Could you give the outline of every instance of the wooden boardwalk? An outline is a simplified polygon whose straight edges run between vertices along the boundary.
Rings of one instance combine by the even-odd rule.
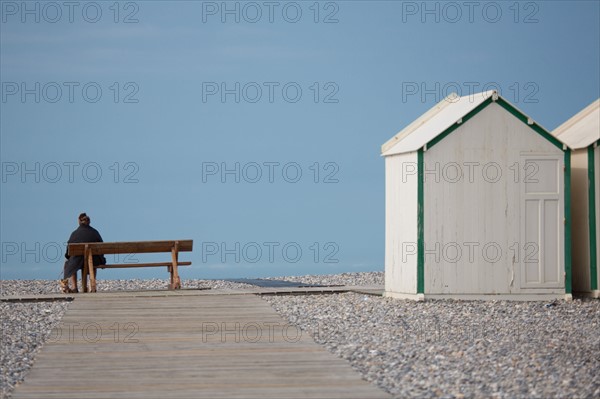
[[[18,386],[13,393],[13,398],[232,398],[389,398],[388,394],[362,379],[347,362],[330,353],[314,342],[308,333],[291,326],[271,308],[269,304],[256,295],[190,295],[136,296],[98,294],[77,296],[41,351],[22,385]]]
[[[24,294],[0,296],[0,302],[16,302],[65,300],[69,300],[77,298],[100,298],[113,297],[130,298],[134,297],[183,296],[214,295],[246,295],[250,294],[259,295],[289,295],[328,294],[352,292],[370,295],[382,296],[384,292],[383,286],[344,286],[322,287],[298,287],[270,288],[260,287],[233,289],[203,289],[185,288],[178,290],[149,290],[127,291],[102,291],[95,293],[67,294],[60,293],[40,294]]]

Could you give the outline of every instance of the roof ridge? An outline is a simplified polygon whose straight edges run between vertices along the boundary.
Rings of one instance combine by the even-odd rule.
[[[453,92],[436,104],[423,114],[414,120],[408,125],[402,129],[395,135],[381,146],[381,152],[384,153],[411,133],[426,122],[432,117],[440,112],[452,103],[460,100],[461,98],[457,93]]]
[[[496,90],[490,90],[462,96],[458,96],[456,93],[452,93],[436,104],[420,116],[381,146],[381,154],[384,156],[388,155],[394,148],[405,140],[410,140],[411,135],[417,131],[421,131],[424,126],[433,121],[444,126],[438,126],[440,130],[439,133],[458,121],[468,113],[468,109],[474,109],[482,103],[491,98],[495,101],[500,97]],[[451,121],[447,120],[449,115],[451,118],[454,113],[457,119]],[[475,98],[478,96],[482,98]]]
[[[558,137],[568,131],[571,127],[599,109],[600,109],[600,97],[586,107],[575,114],[556,128],[552,132],[554,136]]]

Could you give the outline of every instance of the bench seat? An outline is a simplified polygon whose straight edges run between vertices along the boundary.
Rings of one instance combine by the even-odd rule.
[[[97,269],[122,268],[126,268],[147,267],[170,267],[173,265],[172,262],[158,262],[154,263],[142,263],[120,264],[109,264],[94,266]],[[177,266],[190,266],[193,262],[177,262]]]
[[[96,292],[96,284],[95,269],[101,269],[128,268],[151,267],[166,267],[170,274],[169,289],[177,289],[181,288],[181,281],[177,270],[178,266],[190,266],[191,262],[183,262],[178,259],[179,252],[186,251],[191,252],[193,247],[193,240],[169,240],[165,241],[148,241],[126,242],[68,243],[68,254],[71,256],[83,256],[84,260],[84,264],[82,276],[82,287],[84,292],[88,292],[87,285],[87,279],[89,274],[90,284],[90,291]],[[122,254],[156,253],[171,253],[171,262],[109,264],[93,266],[93,255]]]

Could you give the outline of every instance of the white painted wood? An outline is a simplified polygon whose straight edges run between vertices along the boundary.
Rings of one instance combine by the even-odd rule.
[[[564,208],[564,185],[562,180],[563,152],[497,104],[491,104],[424,154],[425,170],[424,195],[425,265],[425,295],[446,294],[564,294],[564,228],[562,224]],[[539,269],[541,264],[537,263],[537,281],[544,284],[529,289],[521,280],[525,254],[532,250],[522,238],[524,226],[538,231],[544,219],[542,238],[545,243],[543,255],[551,267]],[[535,159],[541,162],[540,182],[526,185],[522,182],[533,167],[522,163],[528,159]],[[522,214],[524,205],[537,206],[538,214]],[[526,204],[526,199],[539,202],[532,205]],[[540,208],[540,200],[544,200],[544,207]],[[531,276],[527,268],[525,276]]]
[[[417,153],[409,153],[385,157],[386,179],[386,222],[385,226],[386,232],[385,255],[385,285],[386,295],[401,294],[416,294],[417,290],[417,185]]]
[[[441,101],[415,121],[401,131],[390,140],[382,146],[382,154],[385,156],[416,151],[421,148],[442,132],[455,123],[490,97],[496,93],[491,89],[490,91],[459,97],[453,93]]]
[[[417,301],[424,301],[425,299],[425,295],[423,294],[415,294],[403,293],[388,291],[387,290],[384,294],[385,297],[388,297],[396,299],[412,300]]]
[[[446,300],[450,299],[471,301],[476,300],[494,300],[498,301],[502,300],[521,301],[549,301],[557,299],[560,299],[568,301],[572,300],[572,294],[540,293],[522,293],[520,294],[444,294],[426,294],[421,300]],[[408,300],[412,298],[404,298]]]
[[[525,124],[495,102],[466,122],[463,117],[492,95],[497,100],[497,93],[487,92],[464,98],[445,99],[408,126],[381,147],[386,161],[386,297],[421,299],[433,297],[474,298],[562,298],[565,294],[564,249],[564,148],[559,148],[533,130],[534,119],[527,117],[529,124]],[[416,294],[417,276],[417,237],[418,185],[416,169],[402,167],[407,160],[416,166],[418,148],[424,151],[424,238],[425,244],[424,295]],[[455,123],[458,128],[428,149],[429,142]]]
[[[591,145],[600,138],[600,99],[598,99],[582,110],[553,131],[553,135],[557,137],[574,149],[581,149],[586,148]]]
[[[563,154],[547,157],[526,155],[521,157],[520,164],[525,165],[525,170],[532,172],[523,175],[523,181],[521,185],[522,236],[521,245],[523,249],[521,275],[522,288],[564,288],[564,249],[561,245],[564,241],[564,204],[561,200],[563,181]]]

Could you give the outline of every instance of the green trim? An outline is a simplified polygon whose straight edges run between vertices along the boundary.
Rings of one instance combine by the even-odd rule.
[[[455,123],[440,134],[427,143],[427,147],[428,149],[432,147],[443,139],[482,110],[486,107],[493,102],[491,97],[488,98],[478,106],[464,116],[462,120],[461,124]]]
[[[424,172],[423,149],[419,149],[417,153],[418,183],[418,190],[417,195],[418,195],[417,226],[418,230],[417,243],[418,250],[417,259],[417,294],[424,294]]]
[[[597,242],[596,219],[596,212],[595,205],[596,201],[595,194],[595,152],[592,144],[588,148],[588,205],[590,252],[590,266],[591,290],[598,290],[597,264]]]
[[[543,137],[557,147],[564,151],[565,145],[550,133],[536,123],[534,123],[531,125],[528,124],[528,117],[522,113],[505,100],[500,97],[496,102],[505,109],[518,119],[527,125]]]
[[[549,132],[535,123],[531,125],[528,124],[528,117],[502,98],[503,97],[499,97],[495,102],[532,129],[561,150],[565,148],[564,144],[556,138]],[[491,96],[468,113],[462,118],[461,124],[455,123],[434,138],[426,144],[426,148],[431,148],[455,130],[493,102],[493,98]]]
[[[572,253],[571,244],[571,229],[572,225],[571,216],[571,152],[568,148],[564,154],[564,216],[565,220],[564,227],[565,228],[564,232],[565,274],[565,294],[572,294],[572,278],[571,251]]]

